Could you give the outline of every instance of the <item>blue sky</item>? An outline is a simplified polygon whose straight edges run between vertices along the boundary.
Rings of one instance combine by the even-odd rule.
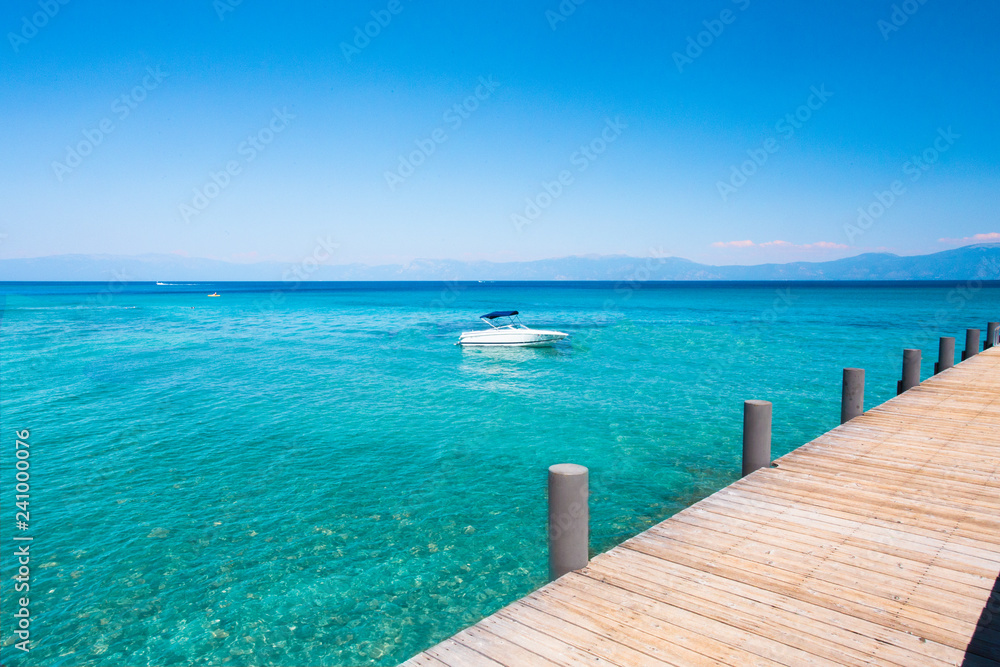
[[[668,3],[582,1],[447,3],[424,0],[283,4],[251,0],[147,3],[13,0],[0,9],[0,102],[4,159],[0,164],[0,258],[72,253],[174,253],[239,261],[294,261],[313,254],[319,239],[338,244],[330,262],[394,263],[419,258],[523,260],[579,254],[677,255],[711,263],[822,260],[878,249],[907,254],[931,252],[979,240],[1000,240],[998,106],[1000,5],[982,2],[763,2],[756,0]]]

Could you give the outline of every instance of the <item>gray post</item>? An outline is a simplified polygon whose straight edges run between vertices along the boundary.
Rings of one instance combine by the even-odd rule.
[[[589,470],[584,466],[566,463],[553,465],[548,468],[549,534],[549,566],[550,580],[554,580],[569,572],[586,567],[589,561]]]
[[[939,359],[935,366],[935,374],[948,369],[954,366],[955,352],[955,337],[941,337],[939,340]]]
[[[977,354],[979,351],[980,341],[980,329],[966,329],[966,342],[965,349],[962,354],[962,361],[963,361]]]
[[[998,335],[998,331],[1000,331],[1000,322],[989,322],[987,328],[987,334],[984,349],[988,349],[996,344]]]
[[[900,394],[920,384],[920,378],[921,350],[917,349],[904,349],[903,358],[902,380],[897,385],[897,393]]]
[[[844,368],[843,374],[841,425],[851,419],[864,413],[864,396],[865,374],[864,369],[852,368]]]
[[[744,404],[742,476],[747,475],[762,467],[771,467],[772,402],[760,400],[747,400]]]

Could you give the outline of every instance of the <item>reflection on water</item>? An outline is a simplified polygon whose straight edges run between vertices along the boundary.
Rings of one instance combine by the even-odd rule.
[[[466,355],[479,355],[485,359],[492,361],[505,362],[522,362],[534,360],[541,358],[562,356],[569,352],[566,345],[557,345],[552,346],[538,347],[504,346],[497,345],[487,346],[459,346]]]
[[[470,379],[467,385],[470,389],[523,394],[532,394],[537,392],[533,385],[539,374],[545,374],[546,368],[542,364],[551,363],[558,358],[569,356],[571,352],[568,345],[564,343],[548,347],[484,346],[459,346],[462,351],[461,372],[468,375]],[[532,385],[524,385],[529,376],[533,380]]]

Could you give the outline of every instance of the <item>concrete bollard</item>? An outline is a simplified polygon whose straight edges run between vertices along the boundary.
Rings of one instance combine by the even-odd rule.
[[[948,369],[954,366],[955,337],[941,337],[939,340],[939,359],[935,364],[934,370],[935,374]]]
[[[1000,332],[1000,322],[989,322],[987,328],[987,334],[984,349],[988,349],[996,345],[1000,344],[998,340],[998,332]]]
[[[760,400],[747,400],[744,404],[742,476],[746,476],[759,468],[771,466],[772,402]]]
[[[589,470],[584,466],[565,463],[550,466],[548,470],[549,534],[549,570],[550,582],[569,572],[586,567],[589,561]]]
[[[864,369],[852,368],[844,368],[843,374],[841,425],[851,419],[864,413],[864,396],[865,374]]]
[[[902,380],[897,385],[897,394],[901,394],[911,388],[920,384],[920,378],[921,350],[917,349],[904,349],[903,358]]]
[[[979,352],[980,340],[980,329],[966,329],[966,340],[965,349],[962,354],[962,361],[963,361],[975,355]]]

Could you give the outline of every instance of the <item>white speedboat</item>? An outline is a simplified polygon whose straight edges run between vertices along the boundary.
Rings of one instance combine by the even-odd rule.
[[[557,341],[567,337],[567,333],[549,330],[532,329],[521,323],[518,317],[518,311],[495,311],[480,317],[491,328],[483,330],[462,332],[457,345],[468,346],[501,346],[542,347],[551,345]],[[496,320],[500,321],[499,325]]]

